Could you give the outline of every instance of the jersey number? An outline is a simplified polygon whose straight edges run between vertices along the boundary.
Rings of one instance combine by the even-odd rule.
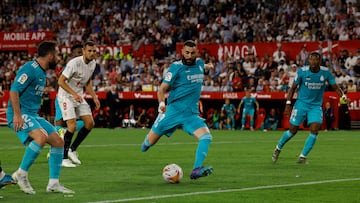
[[[27,114],[23,114],[22,116],[23,122],[24,120],[24,124],[22,128],[22,129],[26,129],[30,127],[33,127],[34,125],[34,124],[31,120],[31,118],[30,120]]]

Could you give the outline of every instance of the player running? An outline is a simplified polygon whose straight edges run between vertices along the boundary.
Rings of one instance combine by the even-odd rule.
[[[284,132],[275,149],[272,155],[273,162],[277,161],[280,153],[285,144],[296,134],[301,123],[306,119],[310,128],[310,133],[305,143],[302,151],[298,158],[297,163],[306,163],[307,156],[315,144],[322,122],[323,115],[322,112],[322,107],[323,97],[327,83],[331,85],[332,89],[341,97],[346,100],[346,96],[336,83],[333,75],[329,69],[320,65],[321,59],[321,55],[316,52],[312,52],[309,57],[309,66],[304,66],[298,70],[297,75],[292,86],[289,90],[286,103],[285,112],[289,115],[291,110],[290,121],[290,129]],[[296,90],[298,91],[297,99],[292,110],[291,109],[291,101]]]

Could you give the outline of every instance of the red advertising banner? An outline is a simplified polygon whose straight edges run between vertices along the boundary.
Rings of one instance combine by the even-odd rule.
[[[44,40],[52,40],[53,38],[53,32],[51,31],[40,31],[36,32],[0,32],[0,50],[11,51],[15,50],[16,51],[27,51],[31,54],[35,53],[37,44],[38,43]]]
[[[233,100],[239,100],[246,95],[244,92],[202,92],[201,98],[204,102],[212,100],[224,100],[225,98],[229,98]],[[119,97],[123,100],[134,100],[143,101],[150,100],[157,101],[157,92],[118,92]],[[350,101],[349,108],[350,116],[352,121],[360,121],[360,91],[355,93],[348,93],[347,95]],[[279,105],[283,105],[285,102],[288,93],[282,92],[275,92],[273,93],[252,93],[252,96],[256,98],[259,102],[263,101],[272,100],[279,100]],[[6,125],[6,114],[7,102],[9,98],[9,93],[10,92],[6,91],[4,97],[0,98],[0,125]],[[324,103],[329,101],[333,107],[339,106],[339,98],[335,92],[326,92],[324,96]],[[103,100],[106,99],[106,92],[97,92],[98,97]],[[56,96],[56,92],[50,92],[50,97],[53,101]],[[335,114],[337,114],[337,108],[335,108]],[[89,99],[92,97],[88,96],[86,97]]]
[[[250,52],[261,58],[266,54],[273,56],[272,55],[277,48],[277,42],[271,42],[269,43],[240,43],[218,44],[199,44],[198,47],[200,51],[207,50],[211,56],[216,56],[217,59],[223,59],[225,55],[230,56],[237,58],[240,57],[242,58]],[[281,42],[282,49],[285,53],[288,59],[295,59],[304,45],[306,46],[308,52],[318,51],[321,50],[322,54],[327,55],[330,53],[335,53],[338,55],[340,50],[345,49],[356,54],[357,51],[360,46],[360,40],[355,40],[351,41],[335,41],[313,42]],[[177,44],[176,48],[178,53],[180,53],[182,46],[181,44]]]

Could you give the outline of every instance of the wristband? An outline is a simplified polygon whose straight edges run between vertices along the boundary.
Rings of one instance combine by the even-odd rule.
[[[286,103],[286,105],[291,105],[291,101],[289,100],[287,100]]]
[[[159,107],[165,106],[165,101],[164,103],[163,101],[159,103]]]
[[[161,113],[165,113],[161,110],[162,109],[160,108],[165,106],[165,101],[164,103],[163,101],[159,103],[158,112]]]

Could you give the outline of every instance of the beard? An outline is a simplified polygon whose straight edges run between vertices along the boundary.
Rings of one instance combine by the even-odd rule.
[[[186,59],[183,57],[182,60],[183,64],[189,66],[191,66],[195,64],[195,62],[196,58],[192,59],[194,58]]]
[[[49,63],[49,67],[48,68],[52,70],[55,70],[56,68],[57,63],[54,61],[50,62]]]

